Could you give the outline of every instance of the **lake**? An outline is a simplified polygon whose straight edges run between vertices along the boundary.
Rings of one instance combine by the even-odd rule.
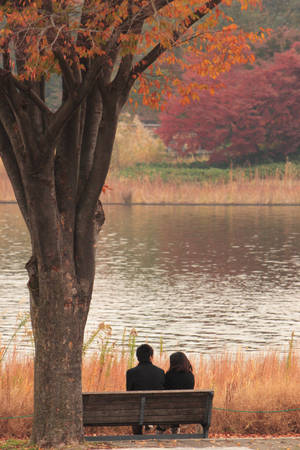
[[[128,332],[134,328],[137,332],[137,344],[148,341],[158,350],[161,341],[166,351],[184,350],[195,353],[219,353],[225,350],[234,352],[240,349],[253,352],[272,348],[287,350],[292,331],[296,331],[296,344],[299,348],[300,317],[300,206],[135,206],[105,205],[106,221],[100,234],[97,252],[97,263],[94,293],[87,326],[87,335],[103,321],[112,327],[112,339],[120,343],[125,327]],[[7,342],[15,329],[17,315],[28,311],[27,274],[24,267],[30,255],[29,238],[23,221],[16,205],[1,204],[0,209],[0,332],[2,343]],[[30,348],[28,341],[22,341],[19,345],[25,349]]]

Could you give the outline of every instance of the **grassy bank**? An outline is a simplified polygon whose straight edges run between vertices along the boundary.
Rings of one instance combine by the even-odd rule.
[[[300,204],[300,166],[291,163],[270,165],[244,169],[243,168],[227,169],[207,168],[195,167],[192,163],[188,165],[183,164],[175,166],[161,165],[142,165],[111,172],[107,182],[110,188],[102,196],[103,202],[119,203],[126,204],[143,203],[147,204],[151,203],[160,204],[168,203],[175,204],[260,204]]]
[[[107,181],[109,188],[102,195],[102,202],[108,203],[135,204],[133,203],[150,204],[262,204],[266,205],[277,204],[300,204],[300,164],[288,163],[264,165],[256,167],[224,169],[205,167],[205,163],[197,162],[171,162],[158,164],[139,164],[121,169],[114,169],[110,171]],[[11,201],[15,200],[12,188],[3,168],[0,163],[0,201]]]
[[[189,355],[193,365],[197,389],[213,389],[215,393],[211,436],[226,435],[283,435],[300,433],[300,383],[300,354],[294,351],[292,341],[284,357],[275,351],[268,351],[252,355],[241,352],[234,354],[225,352],[221,355],[205,358],[200,355]],[[24,439],[30,435],[31,417],[8,419],[8,417],[31,416],[33,405],[33,356],[24,356],[21,352],[13,351],[0,364],[0,435],[4,438],[12,437]],[[83,391],[112,391],[125,390],[125,372],[134,362],[134,352],[135,341],[134,334],[130,334],[128,341],[119,348],[114,344],[109,343],[109,326],[106,330],[102,325],[101,331],[102,337],[99,341],[99,351],[84,356],[83,373]],[[157,349],[155,363],[167,370],[168,364],[168,354]],[[129,429],[125,427],[119,430],[108,430],[112,432],[128,433]]]
[[[272,178],[281,179],[288,177],[295,179],[300,179],[300,163],[293,162],[263,164],[255,166],[219,168],[207,165],[207,162],[203,160],[183,159],[178,159],[170,158],[164,162],[148,164],[141,163],[117,169],[113,167],[112,173],[117,178],[138,180],[149,179],[154,182],[157,178],[165,182],[190,182],[203,183],[208,182],[214,184],[221,182],[228,183],[234,180],[239,180],[243,178],[247,180]]]

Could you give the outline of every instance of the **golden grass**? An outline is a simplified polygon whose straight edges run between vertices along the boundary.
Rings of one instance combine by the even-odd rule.
[[[33,406],[33,358],[28,356],[21,357],[14,351],[8,358],[5,363],[0,363],[0,418],[7,417],[23,416],[32,414]],[[15,436],[20,438],[30,436],[31,424],[31,419],[14,419],[10,420],[0,419],[0,436],[5,437]]]
[[[107,183],[111,189],[107,190],[102,196],[103,203],[138,204],[247,204],[255,205],[260,204],[268,205],[275,204],[300,204],[300,180],[294,179],[282,179],[269,177],[265,179],[232,181],[228,183],[207,183],[186,182],[178,184],[174,182],[164,182],[158,178],[154,180],[143,180],[139,181],[126,178],[120,179],[110,178]],[[14,193],[8,178],[0,173],[0,201],[15,201]]]
[[[15,201],[15,198],[14,193],[11,184],[8,177],[6,173],[2,162],[0,157],[0,201]]]
[[[300,354],[290,353],[290,358],[281,356],[275,351],[252,355],[241,352],[235,354],[225,353],[216,357],[191,356],[193,363],[197,389],[211,389],[215,390],[214,406],[210,436],[226,435],[283,435],[300,433],[300,411],[264,413],[258,411],[283,410],[300,408]],[[31,415],[33,400],[33,361],[31,357],[21,356],[14,351],[6,361],[0,365],[0,417]],[[114,349],[105,353],[100,351],[84,358],[83,371],[83,391],[112,391],[125,390],[125,374],[128,367],[130,358],[128,353],[122,353]],[[6,437],[27,438],[30,434],[31,418],[0,420],[0,435]],[[156,364],[167,370],[168,356],[164,353],[155,360]],[[128,433],[128,428],[108,431]],[[256,413],[232,412],[227,410],[242,411],[257,411]]]
[[[109,178],[107,183],[111,189],[107,190],[102,196],[103,203],[111,203],[132,204],[136,203],[147,204],[163,204],[167,203],[172,204],[265,204],[300,204],[300,180],[286,175],[282,179],[278,176],[270,176],[262,179],[257,176],[249,180],[242,175],[237,179],[233,179],[228,182],[207,182],[203,183],[191,182],[165,182],[158,178],[152,180],[145,178],[141,180],[134,180],[127,178]]]
[[[286,174],[282,178],[279,173],[261,179],[257,173],[251,180],[246,177],[242,170],[227,182],[174,182],[170,181],[165,182],[160,178],[150,179],[146,177],[142,179],[118,178],[113,176],[113,171],[106,182],[111,187],[102,196],[103,203],[140,204],[254,204],[300,204],[300,181],[286,165]],[[0,159],[0,201],[15,201],[14,193],[1,161]]]

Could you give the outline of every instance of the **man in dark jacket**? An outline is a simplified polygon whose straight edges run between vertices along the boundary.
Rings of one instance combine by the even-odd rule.
[[[164,389],[165,377],[164,371],[152,363],[153,359],[153,349],[149,344],[144,344],[137,347],[136,355],[138,360],[138,364],[136,367],[129,369],[126,373],[126,391],[145,390],[155,390]],[[143,434],[143,429],[142,425],[131,426],[134,434]]]

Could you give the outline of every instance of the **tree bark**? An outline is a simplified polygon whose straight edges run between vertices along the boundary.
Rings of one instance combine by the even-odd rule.
[[[42,447],[55,447],[60,444],[77,444],[83,442],[81,368],[82,364],[82,349],[85,325],[87,319],[94,279],[94,271],[89,272],[89,278],[81,278],[77,267],[76,252],[84,256],[84,263],[86,267],[94,267],[94,253],[95,242],[94,238],[87,240],[91,243],[81,241],[82,248],[74,250],[74,239],[69,238],[73,234],[66,222],[61,226],[58,219],[55,229],[53,217],[45,212],[45,218],[40,220],[38,227],[31,227],[31,236],[33,243],[33,247],[36,251],[26,266],[29,276],[30,303],[32,326],[34,337],[35,349],[34,392],[34,415],[32,435],[32,441]],[[93,220],[90,224],[90,230],[94,231],[93,236],[97,236],[104,219],[103,211],[100,203]],[[34,207],[38,214],[43,215],[40,208]],[[47,221],[46,236],[42,231]],[[56,249],[52,239],[56,233]],[[66,217],[64,214],[57,217]],[[40,195],[42,190],[40,185]]]
[[[71,275],[69,271],[68,262],[64,262],[64,276],[58,271],[51,269],[39,272],[38,277],[39,282],[38,291],[31,295],[31,313],[33,322],[35,346],[34,395],[34,418],[32,434],[32,442],[38,442],[41,447],[52,447],[62,443],[69,444],[83,442],[82,413],[82,398],[81,375],[82,349],[85,321],[87,312],[81,304],[79,296],[75,294],[77,282]]]
[[[32,441],[42,447],[55,447],[62,444],[77,444],[83,442],[81,368],[84,331],[90,303],[95,270],[89,272],[88,277],[82,278],[78,269],[78,254],[82,255],[83,264],[87,267],[94,267],[95,242],[99,228],[98,224],[103,222],[103,215],[96,217],[96,204],[89,218],[85,218],[86,225],[92,236],[77,242],[75,214],[76,208],[76,183],[78,168],[76,150],[72,155],[71,148],[76,148],[80,137],[74,129],[74,138],[70,140],[70,149],[65,142],[64,151],[69,157],[65,162],[64,168],[69,160],[69,167],[74,169],[69,180],[67,175],[64,182],[60,165],[54,164],[57,153],[53,150],[54,144],[49,144],[43,148],[42,159],[37,158],[25,159],[22,168],[22,178],[27,204],[28,219],[27,224],[31,238],[32,248],[32,256],[27,265],[29,281],[31,319],[35,345],[34,394],[34,415],[32,435]],[[28,154],[38,154],[35,148],[26,148]],[[26,142],[32,141],[34,146],[34,136],[26,136]],[[66,122],[67,130],[70,134],[70,122]],[[78,121],[74,119],[74,128],[78,126]]]
[[[69,215],[58,213],[54,199],[52,207],[44,209],[43,204],[51,201],[51,191],[42,178],[35,183],[36,195],[31,197],[33,208],[30,212],[30,228],[32,245],[34,252],[26,267],[29,275],[30,307],[35,346],[34,395],[34,415],[32,435],[32,441],[43,447],[54,447],[60,444],[77,444],[83,441],[81,368],[82,362],[82,349],[85,326],[89,308],[94,278],[90,276],[88,282],[79,278],[76,268],[76,250],[74,250],[74,223],[64,222]],[[93,255],[87,244],[82,243],[81,253],[86,255],[84,263],[88,266],[94,266]]]

